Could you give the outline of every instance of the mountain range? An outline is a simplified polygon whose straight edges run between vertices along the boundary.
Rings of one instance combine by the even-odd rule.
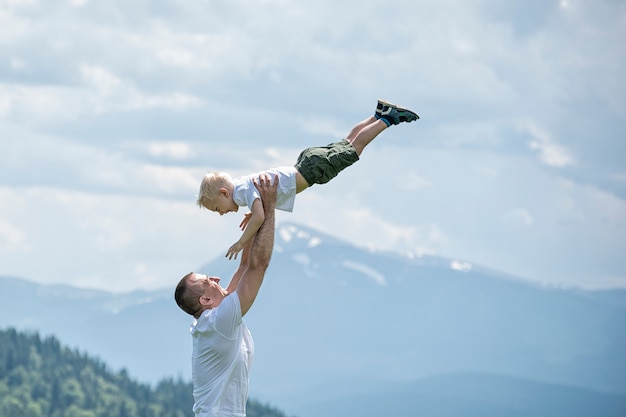
[[[300,225],[280,224],[277,229],[274,255],[260,294],[245,320],[255,339],[256,353],[251,375],[251,397],[271,403],[298,417],[359,415],[366,417],[420,413],[432,416],[465,415],[540,415],[569,406],[566,416],[594,409],[594,415],[626,415],[626,289],[594,291],[541,285],[461,260],[430,256],[413,256],[368,250]],[[175,277],[171,288],[118,294],[59,285],[39,285],[20,277],[0,277],[0,327],[12,327],[54,335],[64,343],[100,357],[115,368],[124,368],[139,380],[153,383],[164,377],[190,378],[191,339],[187,331],[192,321],[173,302],[173,288],[180,277]],[[197,269],[227,280],[235,269],[234,262],[218,258]]]

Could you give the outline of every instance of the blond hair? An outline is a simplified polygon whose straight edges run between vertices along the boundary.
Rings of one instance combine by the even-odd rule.
[[[232,178],[228,173],[222,172],[213,172],[205,175],[201,183],[199,193],[197,200],[197,205],[201,207],[207,208],[211,203],[216,201],[219,195],[220,188],[227,187],[232,185]]]

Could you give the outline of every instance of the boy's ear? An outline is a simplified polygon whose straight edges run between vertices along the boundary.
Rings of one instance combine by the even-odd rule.
[[[225,188],[223,187],[219,189],[219,194],[224,196],[228,198],[229,196],[229,191]]]

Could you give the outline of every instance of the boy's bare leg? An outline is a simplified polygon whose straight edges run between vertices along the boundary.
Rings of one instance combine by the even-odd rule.
[[[356,125],[351,131],[347,139],[353,146],[359,156],[360,156],[366,146],[372,141],[384,130],[389,126],[381,120],[372,116]]]
[[[395,125],[406,122],[407,123],[419,119],[418,115],[409,109],[403,108],[387,101],[379,99],[377,105],[375,115],[368,118],[360,122],[353,127],[346,138],[353,146],[359,156],[360,156],[366,146],[372,141],[384,130],[391,125]]]
[[[377,120],[374,116],[370,116],[370,117],[360,122],[354,126],[346,137],[347,141],[352,143],[352,142],[356,137],[361,130],[365,127]]]

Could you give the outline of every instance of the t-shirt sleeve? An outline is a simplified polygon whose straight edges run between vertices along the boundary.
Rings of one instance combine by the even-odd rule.
[[[258,199],[260,200],[261,198],[259,193],[255,186],[253,185],[252,187],[248,189],[247,194],[247,202],[249,210],[252,210],[252,207],[255,200]]]
[[[240,206],[247,206],[251,211],[253,203],[257,198],[261,198],[259,193],[251,180],[256,176],[254,175],[244,177],[240,177],[235,180],[234,179],[235,185],[233,193],[233,198],[236,204]]]
[[[242,318],[240,301],[236,292],[235,292],[225,297],[217,308],[214,314],[214,326],[217,331],[224,336],[229,337],[233,337],[238,327],[242,322]]]

